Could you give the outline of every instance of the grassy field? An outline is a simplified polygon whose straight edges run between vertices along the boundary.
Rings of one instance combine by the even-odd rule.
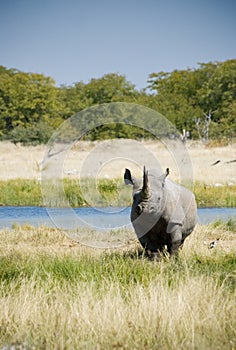
[[[78,180],[68,178],[63,180],[64,184],[65,197],[68,201],[69,205],[73,207],[92,206],[130,206],[132,199],[131,188],[124,185],[123,179],[101,179],[97,181],[96,187],[91,190],[92,186],[90,186],[91,180],[89,179],[83,182],[82,189]],[[6,181],[0,181],[0,205],[23,206],[43,206],[43,201],[41,191],[41,186],[39,181],[31,179],[14,179]],[[218,187],[207,186],[203,183],[199,182],[195,182],[193,190],[195,194],[198,206],[199,207],[236,207],[236,185],[232,186],[227,185]],[[64,206],[65,201],[59,196],[52,196],[49,204],[47,201],[47,206],[57,207]],[[51,184],[48,189],[48,194],[51,189]]]
[[[135,238],[128,246],[118,250],[103,250],[87,248],[70,239],[58,230],[41,227],[37,229],[30,227],[17,227],[12,231],[0,230],[0,346],[15,343],[28,345],[32,349],[103,349],[164,349],[234,350],[236,342],[236,316],[235,312],[236,262],[236,223],[231,221],[225,224],[219,223],[208,226],[198,226],[187,239],[178,261],[165,257],[157,261],[150,261],[138,253],[139,245]],[[214,249],[209,249],[209,244],[213,239],[219,242]]]

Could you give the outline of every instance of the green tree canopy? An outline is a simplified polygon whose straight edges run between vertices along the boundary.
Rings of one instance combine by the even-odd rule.
[[[27,73],[14,69],[10,69],[0,66],[0,135],[2,139],[9,138],[16,142],[22,142],[26,143],[29,138],[31,143],[46,142],[55,128],[62,122],[78,112],[94,105],[115,102],[132,102],[136,104],[140,104],[155,110],[163,115],[173,123],[181,133],[183,129],[190,130],[192,138],[198,138],[198,132],[197,125],[202,128],[206,115],[211,117],[211,122],[209,128],[209,138],[236,138],[236,60],[228,60],[223,62],[200,63],[196,69],[176,70],[169,72],[159,72],[150,74],[147,83],[147,87],[140,91],[122,75],[114,73],[110,73],[98,78],[93,78],[87,83],[79,81],[70,86],[56,86],[54,80],[41,74]],[[92,139],[97,139],[113,137],[148,137],[143,130],[132,130],[126,126],[116,125],[107,125],[94,131],[91,135]]]
[[[195,120],[203,118],[205,114],[210,114],[212,119],[211,129],[211,137],[221,137],[220,136],[236,137],[236,125],[231,116],[235,114],[236,88],[236,60],[229,60],[224,62],[208,63],[200,63],[198,69],[176,70],[171,73],[162,72],[150,74],[148,82],[150,90],[156,93],[156,98],[158,102],[159,110],[163,114],[176,125],[179,130],[186,128],[190,129],[194,136],[196,136]]]
[[[61,104],[58,98],[58,88],[56,88],[55,83],[52,79],[41,74],[27,73],[16,71],[7,71],[2,68],[0,71],[0,121],[1,133],[8,133],[18,126],[29,127],[33,124],[40,122],[46,123],[53,127],[57,127],[62,120],[63,110],[63,104]]]

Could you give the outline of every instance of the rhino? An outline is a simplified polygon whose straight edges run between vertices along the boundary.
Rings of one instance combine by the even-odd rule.
[[[143,179],[138,179],[133,177],[129,169],[125,169],[124,177],[125,185],[133,185],[133,201],[130,218],[136,234],[142,246],[150,257],[155,257],[167,250],[170,255],[178,256],[178,251],[183,245],[185,238],[193,231],[197,221],[197,207],[194,194],[186,188],[173,182],[166,177],[169,175],[169,168],[167,168],[165,173],[161,175],[157,169],[153,169],[149,171],[144,166],[143,171]]]

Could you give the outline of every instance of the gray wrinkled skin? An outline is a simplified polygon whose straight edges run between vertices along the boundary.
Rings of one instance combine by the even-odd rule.
[[[166,246],[168,251],[172,255],[178,255],[178,250],[183,244],[186,237],[193,231],[197,221],[197,207],[194,195],[191,191],[177,184],[166,178],[169,173],[169,169],[166,170],[166,173],[160,176],[156,170],[146,171],[144,166],[143,179],[137,179],[132,176],[130,170],[126,169],[124,176],[124,180],[126,185],[132,184],[133,188],[133,202],[131,212],[131,221],[137,236],[142,246],[150,256],[163,252]]]

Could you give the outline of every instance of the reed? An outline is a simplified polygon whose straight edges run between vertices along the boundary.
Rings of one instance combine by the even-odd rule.
[[[40,183],[36,180],[15,179],[17,180],[0,181],[0,205],[19,206],[35,206],[42,205],[42,200],[40,187]]]
[[[132,196],[130,187],[123,185],[123,179],[99,179],[96,183],[91,179],[82,179],[82,183],[75,179],[69,179],[65,178],[63,182],[64,189],[63,196],[53,196],[47,204],[47,206],[56,207],[65,206],[65,199],[71,207],[94,206],[127,206],[131,205]],[[18,179],[16,180],[0,181],[0,205],[21,206],[43,206],[43,201],[41,191],[41,185],[39,181],[33,180]],[[236,186],[223,185],[219,187],[208,186],[204,183],[200,182],[195,182],[193,191],[196,197],[198,207],[236,207]],[[48,184],[47,193],[53,192],[53,184]]]
[[[145,349],[234,349],[236,336],[235,299],[235,223],[227,225],[219,222],[213,225],[198,226],[192,235],[188,237],[178,260],[165,257],[153,262],[138,254],[139,245],[136,240],[122,249],[110,250],[97,250],[83,246],[64,235],[61,231],[42,227],[36,229],[29,226],[17,227],[12,231],[0,230],[0,347],[14,343],[26,345],[32,349]],[[209,243],[216,238],[218,243],[214,249],[209,249]]]
[[[236,186],[222,185],[218,187],[212,186],[208,186],[204,183],[199,182],[195,182],[194,186],[193,191],[195,195],[198,207],[236,207]]]

